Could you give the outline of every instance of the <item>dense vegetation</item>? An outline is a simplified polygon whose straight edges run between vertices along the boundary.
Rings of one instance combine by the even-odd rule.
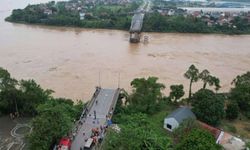
[[[46,4],[30,5],[23,9],[17,9],[13,10],[11,15],[5,19],[8,21],[21,23],[40,24],[50,25],[65,26],[72,26],[88,28],[95,28],[116,29],[127,30],[129,29],[133,12],[138,8],[142,1],[137,2],[129,3],[125,5],[117,4],[104,4],[100,2],[95,5],[90,7],[86,4],[87,8],[83,11],[85,12],[85,16],[83,20],[80,19],[80,15],[79,11],[75,9],[73,10],[66,8],[66,4],[71,2],[50,2]],[[197,18],[189,15],[185,16],[183,14],[171,16],[162,15],[157,12],[152,12],[154,13],[149,13],[145,16],[142,30],[148,32],[170,32],[193,33],[218,33],[235,34],[239,34],[250,33],[250,25],[247,19],[242,19],[241,17],[237,17],[232,21],[232,25],[225,24],[221,25],[217,24],[210,26],[201,18]],[[176,6],[169,2],[165,5],[170,9],[176,9]],[[51,10],[52,14],[45,13],[45,6],[47,10]],[[158,9],[158,7],[154,5],[155,9]],[[232,27],[235,26],[236,28]]]
[[[80,116],[82,109],[83,105],[80,101],[76,106],[70,99],[58,98],[53,98],[52,94],[53,90],[45,90],[40,87],[34,80],[22,80],[18,81],[11,77],[10,73],[6,70],[0,67],[0,114],[5,115],[10,115],[11,118],[15,117],[26,116],[33,117],[31,124],[33,128],[31,133],[28,138],[30,149],[37,150],[47,150],[54,144],[63,136],[67,135],[72,127],[74,120]]]
[[[38,24],[52,25],[63,26],[72,26],[90,28],[96,28],[119,29],[125,29],[125,30],[129,29],[131,20],[131,15],[128,14],[137,8],[139,4],[135,3],[126,4],[125,6],[119,5],[103,5],[99,4],[94,7],[87,10],[90,13],[85,13],[84,20],[80,20],[80,15],[78,11],[69,10],[65,8],[65,3],[57,3],[57,5],[49,3],[47,5],[48,9],[52,10],[53,14],[49,15],[43,12],[41,5],[30,5],[23,9],[17,9],[13,11],[10,17],[6,18],[7,21],[23,23]]]
[[[156,32],[171,32],[192,33],[220,33],[233,34],[237,34],[250,33],[250,24],[245,19],[241,19],[240,17],[236,18],[233,23],[238,27],[236,28],[232,28],[225,24],[226,25],[219,25],[209,26],[200,18],[195,18],[191,16],[189,16],[185,17],[181,15],[175,16],[165,16],[161,15],[158,13],[153,13],[151,14],[147,14],[145,17],[143,27],[143,31]]]
[[[114,114],[113,122],[117,123],[121,129],[121,131],[109,130],[102,146],[105,149],[126,149],[130,150],[149,149],[156,149],[160,150],[171,149],[207,149],[211,148],[217,150],[222,148],[215,143],[215,140],[211,134],[204,130],[193,120],[186,120],[170,135],[163,128],[163,119],[180,104],[188,105],[192,104],[192,110],[199,120],[214,126],[218,126],[221,122],[221,120],[226,118],[230,120],[237,119],[239,114],[249,117],[250,107],[249,92],[250,72],[237,76],[232,83],[234,86],[229,93],[218,93],[220,86],[220,80],[216,77],[210,74],[208,70],[203,70],[201,73],[197,67],[192,64],[184,74],[185,77],[190,80],[190,96],[189,100],[180,98],[184,95],[184,87],[180,84],[170,86],[171,91],[168,97],[164,96],[162,92],[165,88],[164,84],[157,82],[158,78],[154,77],[142,78],[136,78],[130,83],[133,89],[131,95],[124,91],[120,95]],[[7,70],[0,68],[0,108],[1,114],[7,114],[17,112],[24,117],[28,115],[34,117],[31,124],[33,128],[32,133],[28,135],[29,145],[31,149],[35,149],[44,150],[50,148],[61,137],[67,135],[72,127],[74,120],[81,115],[82,103],[75,105],[71,100],[62,98],[53,98],[51,90],[44,90],[33,80],[22,80],[18,81],[12,77]],[[203,81],[203,86],[196,92],[192,93],[192,84],[199,81]],[[207,89],[207,85],[213,86],[215,91]]]
[[[153,149],[164,150],[168,148],[170,144],[170,139],[162,132],[161,128],[155,128],[155,123],[149,119],[155,114],[161,111],[165,107],[167,102],[162,96],[161,90],[164,89],[163,84],[157,82],[158,79],[155,77],[149,77],[148,79],[140,78],[134,79],[131,83],[133,90],[132,95],[127,95],[127,93],[122,94],[121,98],[126,96],[126,104],[122,103],[120,98],[116,108],[114,122],[117,122],[121,128],[121,132],[119,133],[112,131],[109,132],[104,144],[104,149],[115,149],[128,150]],[[161,123],[162,121],[158,122]]]
[[[188,150],[204,150],[209,149],[218,150],[223,149],[219,145],[215,143],[215,139],[208,131],[204,130],[196,120],[189,118],[191,119],[186,119],[180,124],[178,128],[176,128],[173,132],[173,138],[175,145],[176,143],[175,149],[178,150],[183,150],[181,149]]]
[[[131,150],[152,149],[162,150],[166,150],[170,144],[170,140],[169,139],[166,135],[159,133],[159,130],[154,128],[153,124],[150,120],[148,115],[141,113],[137,113],[128,115],[124,115],[120,117],[117,121],[121,122],[120,128],[121,126],[121,132],[118,133],[112,130],[110,130],[109,134],[108,132],[107,139],[104,144],[104,149],[110,150],[109,149]]]
[[[44,104],[42,104],[37,107],[38,115],[33,119],[32,124],[33,129],[32,133],[28,136],[29,141],[30,149],[35,150],[46,150],[51,147],[55,144],[57,144],[59,139],[62,137],[67,135],[72,128],[74,121],[79,115],[80,114],[82,109],[82,105],[78,103],[78,106],[74,106],[73,102],[69,100],[61,99],[56,99],[54,100],[49,100]]]
[[[0,67],[0,114],[8,114],[17,112],[18,114],[23,115],[29,115],[33,116],[37,114],[36,107],[40,104],[44,104],[47,100],[52,98],[51,95],[53,91],[51,90],[45,90],[40,87],[34,80],[22,80],[18,81],[15,79],[11,77],[10,73],[6,70]]]
[[[218,93],[220,86],[220,80],[214,76],[206,69],[201,72],[192,64],[184,75],[190,82],[190,89],[192,88],[192,84],[199,81],[203,82],[201,89],[194,93],[190,92],[190,100],[182,99],[181,98],[184,94],[183,85],[171,85],[170,87],[171,91],[168,97],[163,96],[162,91],[165,87],[162,83],[158,83],[156,77],[142,78],[135,79],[130,83],[133,88],[131,95],[125,92],[122,93],[117,105],[114,115],[114,122],[118,124],[121,129],[120,132],[113,130],[109,130],[109,131],[103,145],[103,149],[177,149],[175,150],[184,149],[190,150],[191,149],[210,149],[219,150],[223,148],[215,143],[215,139],[210,133],[206,131],[194,120],[186,120],[170,135],[162,128],[163,119],[180,104],[189,105],[191,101],[192,110],[197,117],[197,119],[213,126],[217,126],[221,123],[222,119],[228,118],[229,120],[236,119],[239,113],[246,114],[244,108],[243,110],[239,109],[241,103],[237,103],[233,100],[230,99],[233,90],[241,85],[249,82],[249,73],[237,77],[234,81],[237,86],[232,89],[229,93]],[[240,90],[241,94],[246,95],[250,93],[246,90]],[[214,87],[214,91],[207,89],[208,85]],[[247,97],[239,101],[247,102]],[[225,105],[228,107],[225,109]]]
[[[180,143],[177,144],[176,149],[177,150],[207,150],[209,149],[214,150],[218,150],[223,149],[220,146],[215,143],[215,138],[207,131],[205,131],[201,129],[195,128],[190,131],[189,134],[182,139]]]
[[[230,93],[230,97],[231,103],[232,103],[236,102],[241,111],[249,118],[250,118],[250,72],[248,72],[242,75],[237,76],[232,83],[235,87],[231,89]]]

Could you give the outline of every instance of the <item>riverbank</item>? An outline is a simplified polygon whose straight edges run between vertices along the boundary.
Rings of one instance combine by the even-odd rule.
[[[129,3],[122,5],[120,3],[114,4],[110,3],[104,4],[100,3],[96,3],[91,6],[82,7],[81,3],[71,2],[51,2],[43,4],[29,5],[23,9],[14,9],[9,17],[5,18],[6,21],[18,23],[49,25],[57,26],[89,28],[100,29],[108,29],[129,30],[132,16],[141,4],[141,1]],[[172,10],[174,14],[169,15],[169,13],[154,10],[154,11],[149,8],[145,16],[142,31],[147,32],[179,33],[202,33],[206,34],[208,33],[231,34],[250,34],[250,26],[247,11],[243,14],[239,13],[236,14],[232,13],[221,13],[215,12],[211,13],[202,11],[195,14],[196,12],[191,13],[183,9],[175,8]]]
[[[153,18],[160,15],[155,14],[153,15],[145,16],[144,25],[141,31],[146,32],[168,33],[190,33],[211,34],[218,34],[237,35],[250,34],[250,25],[249,27],[244,27],[243,31],[237,28],[236,28],[225,26],[218,25],[216,26],[208,26],[203,22],[200,20],[196,20],[198,21],[193,23],[192,18],[176,17],[169,18],[162,16],[160,16],[161,20],[166,20],[162,22],[159,23],[162,24],[158,26],[159,22]],[[20,20],[13,20],[9,17],[5,18],[5,21],[22,24],[33,25],[43,25],[61,27],[74,27],[90,29],[107,29],[116,30],[129,31],[129,28],[131,20],[131,16],[128,16],[120,19],[125,20],[125,21],[119,25],[115,26],[109,24],[112,22],[98,22],[100,23],[90,21],[83,24],[79,23],[77,25],[69,23],[63,24],[61,24],[41,22],[32,23]],[[98,23],[94,25],[93,24],[93,23]],[[113,23],[111,24],[115,24],[117,23]]]

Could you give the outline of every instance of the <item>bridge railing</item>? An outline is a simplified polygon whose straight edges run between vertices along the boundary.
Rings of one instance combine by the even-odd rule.
[[[82,123],[82,119],[86,116],[88,112],[93,105],[97,96],[99,93],[101,89],[100,87],[96,87],[96,89],[90,101],[88,101],[86,105],[83,106],[82,113],[79,119],[79,120],[76,121],[73,128],[69,134],[69,137],[73,140],[76,135],[76,133],[78,133],[79,128]]]
[[[109,110],[109,112],[113,112],[112,113],[110,117],[112,118],[114,112],[117,102],[118,99],[120,94],[121,89],[119,87],[116,91],[116,92],[113,98],[113,101]]]

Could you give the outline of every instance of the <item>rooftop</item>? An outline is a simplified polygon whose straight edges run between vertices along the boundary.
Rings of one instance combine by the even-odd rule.
[[[191,118],[196,119],[196,117],[192,111],[187,107],[181,107],[177,109],[167,116],[167,118],[175,118],[178,122],[179,123],[180,123],[184,120],[188,118]]]

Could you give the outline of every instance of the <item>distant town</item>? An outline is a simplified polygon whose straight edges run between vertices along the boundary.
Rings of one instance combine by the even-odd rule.
[[[132,17],[136,13],[145,13],[142,31],[149,32],[179,32],[202,33],[215,33],[238,34],[246,34],[250,33],[250,3],[244,2],[208,1],[203,0],[199,1],[186,0],[180,1],[174,0],[170,1],[162,0],[149,1],[121,0],[116,1],[114,0],[103,0],[99,1],[95,0],[70,0],[72,1],[56,2],[53,1],[45,4],[29,5],[24,9],[13,10],[12,15],[5,19],[8,21],[22,23],[41,24],[63,26],[74,26],[88,28],[96,28],[113,29],[128,30],[130,26]],[[143,8],[139,9],[141,7],[147,7],[147,10]]]

